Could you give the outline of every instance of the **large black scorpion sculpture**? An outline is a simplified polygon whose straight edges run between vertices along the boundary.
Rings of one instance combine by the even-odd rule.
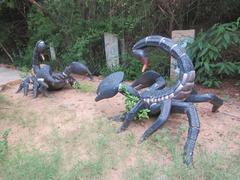
[[[122,80],[123,82],[124,72],[118,72],[111,74],[101,81],[98,87],[96,101],[97,101],[115,96],[119,92],[124,95],[123,86],[127,87],[128,92],[132,95],[139,97],[139,101],[136,104],[130,111],[125,113],[122,119],[123,123],[122,125],[118,130],[119,133],[127,129],[130,123],[141,109],[146,108],[150,110],[150,114],[160,114],[156,121],[146,130],[138,142],[142,142],[145,140],[165,123],[169,117],[170,113],[186,113],[189,121],[188,137],[184,147],[184,163],[188,165],[192,165],[194,148],[200,128],[200,123],[196,109],[193,103],[208,102],[213,105],[212,112],[216,112],[223,103],[223,101],[214,94],[198,94],[193,90],[194,86],[195,72],[194,67],[191,60],[183,48],[173,42],[171,39],[160,36],[149,36],[137,42],[133,47],[133,53],[143,64],[143,73],[148,66],[148,58],[144,52],[144,48],[149,47],[159,47],[167,52],[176,59],[180,70],[179,79],[176,84],[170,87],[165,87],[165,80],[157,73],[153,71],[147,71],[137,80],[130,86],[123,85]],[[144,87],[150,87],[141,93],[136,90]]]
[[[46,49],[46,45],[43,40],[39,40],[36,44],[33,52],[32,61],[32,75],[24,79],[21,83],[17,91],[17,93],[23,90],[25,96],[27,96],[29,89],[29,85],[32,84],[33,86],[32,91],[33,89],[33,98],[37,97],[39,93],[41,93],[46,96],[48,95],[48,90],[58,90],[63,88],[69,84],[72,86],[76,80],[70,75],[73,73],[81,75],[88,75],[90,79],[92,79],[92,75],[88,68],[84,65],[78,62],[73,62],[68,66],[67,66],[63,72],[52,72],[51,68],[49,65],[43,64],[39,65],[39,60],[40,58],[45,59],[43,54],[45,47]]]

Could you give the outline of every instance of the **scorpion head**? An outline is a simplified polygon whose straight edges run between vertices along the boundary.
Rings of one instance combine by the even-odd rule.
[[[139,60],[141,61],[143,65],[142,70],[142,72],[146,72],[145,71],[148,67],[149,61],[147,55],[144,51],[145,50],[139,49],[135,49],[132,51],[134,56]]]
[[[101,101],[99,100],[110,98],[116,95],[119,91],[119,86],[123,80],[124,76],[124,73],[122,72],[116,72],[109,75],[101,81],[97,89],[97,98],[96,96],[95,101]]]
[[[36,43],[36,47],[37,53],[41,56],[44,61],[45,59],[43,53],[46,47],[46,45],[44,41],[40,40]]]

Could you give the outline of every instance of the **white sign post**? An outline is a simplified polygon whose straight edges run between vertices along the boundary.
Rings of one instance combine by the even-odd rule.
[[[193,40],[195,37],[195,30],[193,29],[191,30],[176,30],[172,31],[172,40],[176,43],[180,44],[181,46],[185,48],[186,44],[185,40],[186,41]],[[177,63],[176,59],[175,59],[171,57],[170,72],[170,79],[172,80],[176,80],[178,76],[178,72],[179,72],[178,70]]]
[[[56,59],[56,54],[52,41],[50,44],[50,50],[51,60],[55,61]]]
[[[119,53],[118,40],[116,36],[116,35],[109,33],[104,33],[105,50],[106,56],[107,67],[111,69],[115,66],[118,66],[119,64]]]

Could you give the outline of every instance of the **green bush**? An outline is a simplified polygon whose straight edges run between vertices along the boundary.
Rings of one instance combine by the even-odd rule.
[[[141,62],[136,59],[136,58],[129,54],[127,54],[123,57],[124,61],[121,65],[113,67],[112,69],[107,68],[105,65],[101,67],[100,74],[104,76],[106,76],[114,72],[121,71],[123,71],[125,75],[125,79],[128,80],[134,80],[139,77],[142,73],[141,71],[142,67],[143,66]],[[147,49],[149,58],[149,67],[148,69],[154,70],[161,74],[163,76],[169,76],[169,73],[170,59],[168,54],[160,50],[160,49],[155,48],[150,50]]]
[[[124,86],[121,86],[122,91],[124,92],[125,98],[125,106],[126,112],[130,111],[136,104],[140,99],[137,97],[133,96],[128,92],[127,87],[123,85]],[[134,119],[138,119],[140,120],[145,119],[149,119],[148,113],[151,111],[148,109],[143,109],[139,111],[136,118]]]
[[[104,65],[104,66],[101,67],[100,74],[104,76],[106,76],[114,72],[121,71],[123,71],[125,75],[125,79],[129,80],[133,80],[140,76],[141,72],[141,70],[142,64],[137,60],[131,56],[130,55],[126,55],[128,56],[125,56],[125,63],[118,66],[116,66],[110,69]]]
[[[197,72],[196,81],[208,87],[219,87],[223,78],[229,77],[240,76],[240,58],[238,50],[238,46],[240,45],[240,17],[236,22],[222,24],[217,24],[212,27],[207,31],[198,34],[195,41],[190,45],[188,49],[191,56],[194,62],[196,71]]]
[[[24,66],[31,67],[31,62],[32,52],[36,42],[40,39],[44,40],[48,45],[52,43],[56,51],[57,60],[48,62],[54,69],[62,69],[71,62],[76,60],[83,59],[93,72],[98,74],[105,61],[102,61],[105,59],[103,39],[103,34],[106,32],[110,32],[115,34],[121,38],[125,32],[131,32],[141,18],[130,15],[130,10],[125,8],[132,2],[125,2],[124,5],[118,4],[109,7],[109,1],[102,1],[92,2],[88,1],[83,3],[77,2],[73,0],[61,1],[44,1],[40,3],[46,8],[48,15],[44,16],[35,6],[31,7],[28,13],[27,21],[28,25],[28,40],[27,45],[22,53],[14,59],[17,66]],[[111,8],[116,8],[114,7],[119,6],[114,16],[109,16],[109,12]],[[46,59],[50,59],[49,49],[46,52]],[[100,8],[93,9],[95,5]],[[91,8],[91,11],[86,10]]]

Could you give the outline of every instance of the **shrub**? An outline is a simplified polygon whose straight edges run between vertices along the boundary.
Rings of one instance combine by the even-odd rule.
[[[237,47],[240,45],[240,17],[236,22],[222,24],[217,24],[210,28],[208,31],[199,33],[197,36],[195,41],[188,48],[190,56],[191,56],[195,64],[196,72],[197,72],[196,81],[208,87],[219,87],[223,78],[227,77],[231,77],[240,75],[240,60],[239,51]]]

